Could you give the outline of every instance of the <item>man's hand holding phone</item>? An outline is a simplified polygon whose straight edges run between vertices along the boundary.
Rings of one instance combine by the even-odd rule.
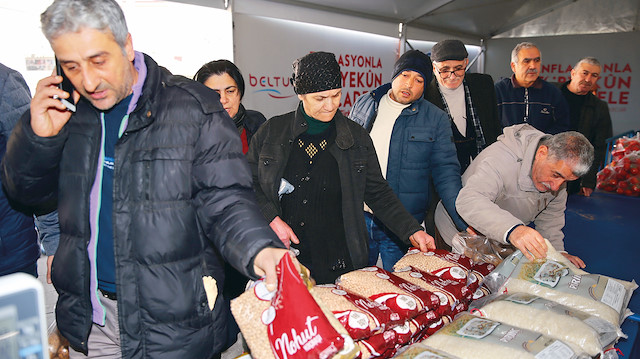
[[[79,99],[80,95],[71,88],[71,93],[60,88],[64,78],[54,73],[50,76],[40,80],[36,87],[36,91],[33,97],[30,105],[31,119],[31,126],[35,134],[41,137],[50,137],[58,134],[71,117],[72,113],[68,108],[61,100],[63,99],[72,105],[75,112],[75,104]]]
[[[59,99],[66,107],[69,111],[74,112],[76,111],[75,102],[72,97],[74,90],[73,86],[70,81],[65,75],[60,63],[56,57],[55,64],[56,62],[56,74],[63,78],[62,82],[58,86],[58,87],[69,94],[69,98],[62,98],[54,94],[54,98]]]

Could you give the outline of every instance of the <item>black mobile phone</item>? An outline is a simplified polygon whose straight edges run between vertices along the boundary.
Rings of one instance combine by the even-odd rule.
[[[59,100],[66,106],[69,111],[76,112],[76,107],[72,99],[74,88],[70,81],[65,75],[60,63],[56,57],[55,61],[56,65],[56,71],[57,75],[62,76],[64,80],[57,86],[70,95],[67,99],[58,98],[57,96],[54,97]]]

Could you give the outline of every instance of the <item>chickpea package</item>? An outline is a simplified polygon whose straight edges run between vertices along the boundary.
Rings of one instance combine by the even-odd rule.
[[[297,271],[290,256],[284,256],[277,267],[278,275],[278,289],[274,292],[267,291],[263,280],[259,280],[247,291],[231,302],[231,310],[251,351],[252,359],[285,359],[304,358],[323,359],[330,358],[351,359],[359,353],[353,341],[331,312],[315,301],[309,290],[309,286]]]

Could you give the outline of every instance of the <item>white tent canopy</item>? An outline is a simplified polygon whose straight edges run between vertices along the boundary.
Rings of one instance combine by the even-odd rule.
[[[637,0],[432,0],[294,0],[173,0],[181,2],[219,8],[232,8],[238,12],[296,20],[301,20],[297,14],[303,10],[312,10],[393,24],[406,24],[408,34],[424,31],[435,32],[478,41],[504,37],[529,37],[624,32],[637,31],[640,27],[640,8]],[[330,15],[305,21],[317,24],[335,26]],[[342,25],[349,29],[371,32],[367,29],[359,28],[357,22]],[[284,4],[292,11],[278,11],[276,17],[268,9],[281,9]],[[389,35],[383,29],[380,34]]]

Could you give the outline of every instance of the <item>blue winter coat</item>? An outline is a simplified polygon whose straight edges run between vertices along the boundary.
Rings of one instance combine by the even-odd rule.
[[[450,123],[447,114],[425,99],[421,98],[403,110],[395,122],[391,136],[386,174],[386,180],[408,211],[420,222],[424,221],[430,200],[430,176],[432,176],[436,189],[449,213],[460,230],[466,229],[467,225],[459,216],[455,209],[455,201],[461,188],[460,166],[458,162]],[[392,86],[388,83],[358,98],[351,110],[349,117],[370,132],[376,117],[380,100]]]

